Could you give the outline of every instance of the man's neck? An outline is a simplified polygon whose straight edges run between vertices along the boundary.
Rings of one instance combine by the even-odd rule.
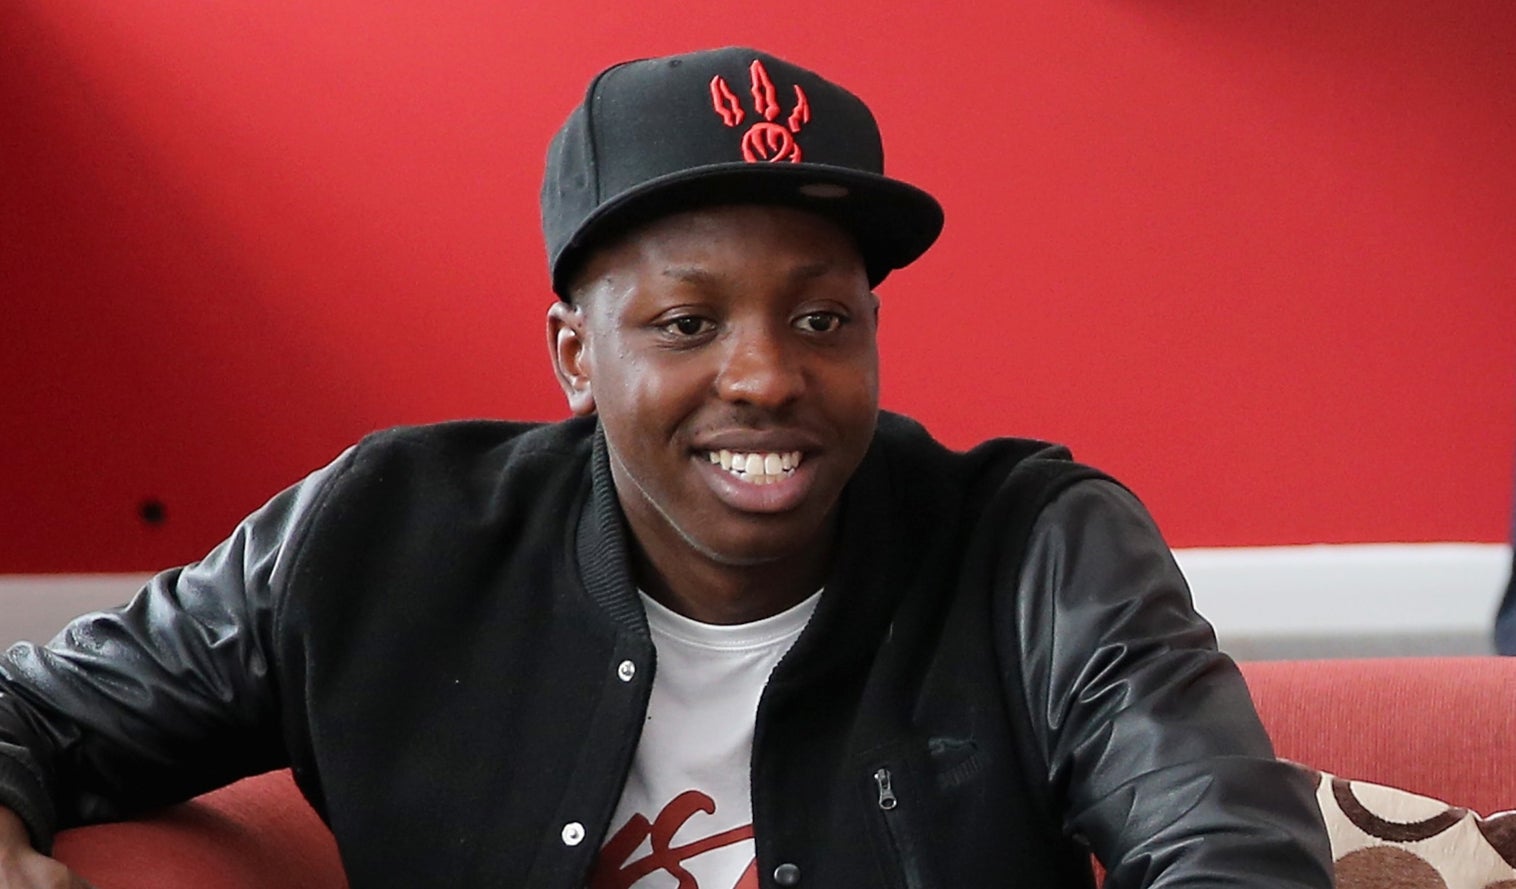
[[[640,588],[657,601],[674,611],[697,621],[714,624],[734,624],[747,623],[777,614],[799,603],[820,589],[825,581],[831,559],[814,556],[808,559],[782,559],[759,565],[724,565],[707,559],[687,558],[679,564],[677,573],[658,570],[654,559],[640,547],[635,547],[635,575]]]

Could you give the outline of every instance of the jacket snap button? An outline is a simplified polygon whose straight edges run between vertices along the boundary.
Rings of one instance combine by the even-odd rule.
[[[564,844],[570,846],[576,846],[584,840],[585,836],[585,831],[583,825],[578,822],[568,822],[562,829],[561,834],[561,838]]]
[[[773,879],[778,885],[788,887],[797,885],[800,881],[800,868],[794,863],[783,863],[776,867],[773,874]]]
[[[619,665],[617,669],[617,674],[620,680],[624,682],[628,682],[632,680],[636,672],[635,664],[630,660],[623,660]]]

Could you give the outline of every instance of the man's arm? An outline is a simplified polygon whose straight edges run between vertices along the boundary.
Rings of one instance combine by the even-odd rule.
[[[0,805],[22,820],[39,850],[47,852],[56,829],[76,824],[119,819],[144,808],[179,801],[250,774],[286,764],[279,699],[275,693],[277,594],[290,567],[292,542],[344,461],[339,461],[280,494],[248,518],[201,562],[157,574],[127,606],[78,618],[46,646],[19,643],[0,657]]]
[[[1147,512],[1128,491],[1109,481],[1084,481],[1071,486],[1049,504],[1033,529],[1018,592],[1019,628],[1029,706],[1041,733],[1050,784],[1064,806],[1065,829],[1085,837],[1107,870],[1109,889],[1185,885],[1329,888],[1332,884],[1330,850],[1310,781],[1293,766],[1276,760],[1236,665],[1216,650],[1213,629],[1194,611],[1186,582]]]

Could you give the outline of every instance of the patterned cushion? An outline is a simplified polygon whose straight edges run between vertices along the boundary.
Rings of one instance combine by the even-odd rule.
[[[1501,812],[1484,818],[1469,810],[1398,789],[1308,770],[1318,775],[1317,797],[1326,822],[1336,865],[1337,889],[1516,889],[1516,811]]]

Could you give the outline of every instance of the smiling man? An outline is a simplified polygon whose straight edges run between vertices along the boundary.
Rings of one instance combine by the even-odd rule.
[[[654,598],[695,619],[722,625],[755,620],[780,612],[819,589],[831,565],[839,497],[870,445],[878,412],[877,305],[856,247],[846,231],[821,216],[784,206],[739,205],[675,212],[594,253],[569,289],[573,302],[552,307],[549,330],[560,380],[576,414],[598,416],[619,500],[635,539],[639,581]]]
[[[377,432],[252,515],[204,561],[160,574],[125,608],[79,619],[48,647],[16,646],[0,662],[0,888],[67,878],[42,854],[59,826],[120,817],[284,765],[336,835],[352,887],[498,886],[713,889],[768,886],[1090,886],[1092,852],[1116,886],[1330,887],[1331,863],[1310,779],[1275,758],[1235,666],[1219,652],[1152,520],[1126,489],[1052,445],[1004,438],[955,454],[910,420],[878,410],[877,284],[932,245],[943,219],[929,195],[884,175],[879,133],[862,101],[816,74],[754,49],[726,49],[617,65],[597,77],[550,147],[541,207],[555,302],[546,324],[553,365],[574,417],[560,424],[460,423]]]

